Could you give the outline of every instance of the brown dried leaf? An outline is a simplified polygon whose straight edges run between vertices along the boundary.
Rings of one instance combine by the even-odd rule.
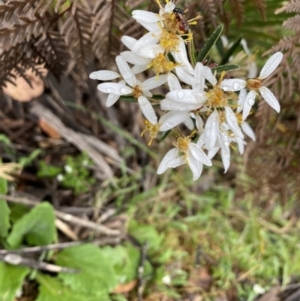
[[[60,139],[61,137],[60,133],[44,119],[40,118],[38,122],[39,126],[42,130],[44,132],[50,137],[54,139]]]
[[[23,102],[28,102],[42,94],[44,90],[44,83],[42,79],[34,73],[32,69],[28,69],[25,73],[27,79],[30,81],[31,85],[25,80],[23,76],[18,75],[15,71],[11,72],[15,75],[15,79],[12,79],[11,82],[6,83],[6,87],[3,87],[3,92],[12,98],[18,101]],[[42,71],[42,75],[46,75],[48,71],[44,68]]]

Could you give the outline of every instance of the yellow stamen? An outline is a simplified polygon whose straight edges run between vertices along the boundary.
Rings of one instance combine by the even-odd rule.
[[[134,87],[133,88],[133,93],[132,91],[133,97],[137,99],[139,96],[143,95],[142,89],[137,85]]]
[[[169,52],[176,49],[180,42],[178,35],[169,32],[165,30],[164,29],[161,35],[160,44],[163,48],[164,48],[166,52]]]
[[[227,96],[221,88],[217,85],[213,87],[213,89],[207,92],[206,91],[207,98],[208,96],[207,104],[208,106],[215,107],[222,107],[226,106],[228,102],[227,97]]]
[[[145,128],[141,134],[141,136],[143,136],[145,132],[149,132],[150,136],[150,140],[148,144],[149,147],[152,143],[153,139],[155,139],[159,130],[160,124],[155,124],[155,125],[148,121],[149,120],[144,120],[144,122]]]
[[[177,66],[179,65],[178,63],[174,63],[170,61],[161,53],[154,59],[153,59],[149,65],[149,68],[153,68],[154,71],[157,76],[160,74],[164,73],[168,73],[172,70]]]
[[[246,87],[250,90],[255,90],[259,89],[262,85],[262,80],[258,79],[248,79],[247,82]]]

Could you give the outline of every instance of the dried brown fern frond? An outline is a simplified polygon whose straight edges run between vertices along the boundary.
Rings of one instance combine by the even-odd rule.
[[[35,68],[35,62],[42,62],[45,67],[58,77],[67,72],[71,72],[79,74],[78,79],[78,83],[83,82],[87,77],[86,66],[96,57],[104,63],[109,52],[109,47],[112,43],[111,33],[113,27],[106,24],[113,21],[114,1],[76,1],[59,0],[55,2],[48,0],[15,0],[9,1],[0,5],[0,19],[3,21],[0,26],[0,70],[3,75],[0,85],[4,84],[5,80],[10,78],[17,68],[25,68],[25,65],[33,69]],[[6,62],[8,51],[14,54],[17,59]],[[32,55],[32,62],[25,62],[28,55]]]

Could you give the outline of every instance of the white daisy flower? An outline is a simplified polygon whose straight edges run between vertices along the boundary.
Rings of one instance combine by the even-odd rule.
[[[162,132],[170,130],[177,126],[189,118],[189,116],[188,112],[175,111],[171,111],[162,116],[158,122],[157,118],[153,109],[149,101],[145,98],[144,97],[143,102],[142,111],[146,119],[144,123],[145,123],[145,128],[141,135],[142,136],[145,132],[149,132],[150,136],[150,140],[148,144],[150,146],[152,142],[156,137],[158,133],[158,132]]]
[[[220,83],[220,87],[225,91],[239,91],[245,87],[250,90],[250,93],[248,94],[250,102],[252,102],[253,98],[256,94],[255,91],[258,90],[264,99],[275,111],[280,112],[280,105],[274,94],[266,87],[262,85],[262,81],[266,78],[277,68],[281,61],[283,57],[282,52],[277,52],[271,56],[267,61],[262,69],[258,78],[248,79],[247,81],[242,79],[225,79]],[[251,110],[253,104],[249,106]]]
[[[188,164],[193,174],[193,181],[197,180],[201,175],[203,167],[203,164],[210,166],[212,165],[211,161],[199,145],[196,144],[192,142],[191,143],[191,139],[188,135],[187,137],[179,137],[175,144],[175,148],[171,149],[164,157],[161,162],[156,173],[160,174],[164,173],[168,168],[175,168],[179,166],[184,164]]]
[[[99,84],[97,88],[104,93],[108,93],[116,95],[116,98],[113,103],[107,101],[108,104],[111,105],[115,103],[121,95],[127,95],[132,94],[137,100],[144,114],[145,107],[144,103],[146,97],[152,97],[152,93],[149,91],[160,86],[167,82],[167,75],[163,75],[156,77],[150,78],[144,81],[143,83],[137,80],[133,72],[130,68],[125,59],[120,56],[116,56],[116,62],[122,77],[126,83],[122,82],[123,83],[105,83]]]
[[[183,89],[179,90],[174,90],[166,94],[166,98],[160,102],[162,111],[163,110],[189,111],[197,110],[203,107],[204,104],[206,100],[206,96],[205,92],[197,91],[189,89]]]

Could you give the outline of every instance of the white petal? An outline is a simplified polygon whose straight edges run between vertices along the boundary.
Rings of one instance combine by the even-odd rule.
[[[101,71],[96,71],[91,73],[89,76],[90,79],[105,80],[112,80],[120,77],[120,75],[116,72],[108,70],[99,70]]]
[[[180,37],[180,42],[176,50],[171,52],[176,62],[180,63],[186,70],[192,74],[194,73],[194,70],[190,63],[187,55],[186,46],[184,40],[181,38]]]
[[[138,21],[138,22],[142,22],[153,23],[157,22],[161,20],[161,18],[158,14],[151,12],[140,10],[135,10],[133,11],[132,12],[132,17]]]
[[[160,14],[167,13],[172,13],[174,9],[176,6],[173,2],[169,2],[165,5],[164,10],[165,11],[161,11],[160,9]]]
[[[119,56],[116,57],[116,62],[120,72],[123,78],[129,86],[134,87],[136,84],[136,78],[125,59],[119,55]]]
[[[196,144],[198,144],[196,145],[202,148],[203,147],[205,143],[204,136],[204,131],[199,137],[199,138]]]
[[[246,99],[247,95],[247,93],[246,89],[242,89],[239,94],[238,102],[237,105],[238,105],[237,108],[237,113],[240,113],[243,109],[244,103]]]
[[[129,87],[123,84],[115,83],[101,83],[103,84],[99,84],[97,87],[100,91],[106,93],[110,93],[120,95],[127,95],[131,93],[132,93],[132,89]]]
[[[244,122],[241,125],[243,132],[254,141],[256,140],[255,134],[254,132],[248,123]]]
[[[194,82],[194,78],[185,68],[181,66],[176,66],[175,69],[177,75],[180,80],[185,83],[192,86]]]
[[[248,66],[248,78],[253,78],[257,77],[258,70],[257,65],[255,62],[250,62]]]
[[[195,158],[202,163],[208,166],[211,166],[212,164],[212,162],[211,161],[200,147],[194,143],[191,142],[189,145],[189,149]]]
[[[283,55],[281,52],[277,52],[271,56],[265,64],[260,73],[259,77],[260,79],[264,79],[267,77],[277,68],[281,61],[283,57]]]
[[[157,36],[159,36],[161,34],[162,30],[161,26],[159,25],[160,23],[156,22],[158,23],[149,22],[151,23],[147,22],[139,22],[146,30],[152,33]]]
[[[149,97],[149,98],[153,96],[153,95],[150,91],[144,90],[143,89],[143,94],[145,97]]]
[[[217,83],[217,80],[213,74],[211,69],[209,67],[205,66],[204,67],[204,75],[206,80],[208,80],[214,87]]]
[[[124,45],[129,49],[132,50],[132,49],[137,42],[137,40],[136,39],[129,36],[122,36],[121,40]]]
[[[254,91],[250,91],[247,96],[245,100],[243,108],[243,112],[242,119],[245,120],[248,116],[252,107],[253,106],[255,102],[256,92]]]
[[[244,88],[246,87],[246,81],[242,79],[224,79],[220,84],[221,89],[223,89],[225,91],[239,91]]]
[[[194,128],[194,124],[192,118],[188,117],[189,118],[186,118],[183,122],[185,125],[189,130],[193,130]]]
[[[230,107],[226,106],[225,107],[226,117],[226,121],[228,125],[232,131],[235,135],[241,138],[245,138],[244,137],[238,124],[238,121],[236,116]]]
[[[172,148],[174,149],[169,150],[165,155],[162,160],[158,168],[157,173],[157,174],[161,174],[163,173],[169,168],[167,164],[168,164],[168,162],[173,160],[177,157],[179,152],[177,148]]]
[[[168,168],[175,168],[182,165],[186,164],[186,161],[184,157],[185,156],[181,156],[176,158],[172,160],[170,160],[167,164]]]
[[[208,150],[212,149],[215,146],[218,135],[219,129],[219,125],[220,121],[219,119],[219,115],[217,111],[214,111],[209,117],[207,120],[205,127],[205,132],[204,130],[205,136],[204,134],[205,145]]]
[[[260,87],[259,90],[261,94],[264,99],[273,109],[279,113],[280,111],[280,105],[277,99],[273,93],[266,87]]]
[[[180,90],[175,90],[170,92],[166,94],[166,99],[169,99],[176,102],[183,102],[189,104],[198,104],[199,102],[194,95],[195,95],[195,91],[190,89],[182,89]],[[205,98],[204,97],[205,93],[202,93],[203,97],[203,103],[205,102]]]
[[[133,69],[131,69],[134,74],[137,74],[141,73],[149,68],[148,65],[148,64],[144,65],[136,65],[131,68]]]
[[[234,140],[238,145],[239,153],[242,155],[244,152],[244,147],[246,144],[246,142],[242,139],[238,137],[237,136]]]
[[[148,33],[138,40],[132,49],[132,51],[138,53],[144,48],[148,46],[154,45],[158,43],[159,39],[159,38],[154,36],[150,31],[149,33]]]
[[[168,75],[168,84],[170,91],[177,90],[181,90],[182,88],[180,83],[178,79],[174,74],[170,73]]]
[[[188,104],[184,102],[174,102],[173,100],[165,99],[160,102],[161,108],[162,110],[166,110],[185,111],[191,111],[195,110],[199,108],[199,104],[198,103],[194,104]]]
[[[171,111],[163,115],[159,121],[159,122],[161,125],[159,131],[166,131],[171,129],[175,127],[184,121],[188,118],[189,114],[188,112],[175,111]]]
[[[226,173],[230,165],[230,149],[228,146],[225,150],[225,148],[221,148],[221,156],[224,168],[224,173]]]
[[[220,148],[219,146],[217,147],[215,147],[209,150],[208,153],[208,157],[211,159],[215,156]]]
[[[135,65],[142,65],[149,64],[151,62],[150,59],[148,59],[135,53],[131,51],[123,51],[125,52],[121,52],[120,54],[127,62],[132,64]]]
[[[205,84],[204,69],[203,64],[198,62],[195,67],[194,77],[194,81],[192,86],[194,90],[203,91],[205,86]]]
[[[203,168],[203,164],[195,158],[191,152],[188,152],[188,163],[191,170],[193,174],[193,181],[195,181],[201,176]]]
[[[223,131],[219,131],[218,134],[217,144],[218,143],[220,145],[221,149],[225,149],[229,148],[231,140],[231,138],[229,137],[227,132]]]
[[[159,45],[148,45],[150,46],[146,46],[139,50],[139,54],[144,57],[149,59],[153,59],[157,57],[159,54],[164,53],[164,49]]]
[[[120,97],[120,95],[116,94],[109,94],[106,101],[106,106],[109,107],[116,103],[117,101]]]
[[[200,115],[196,114],[198,115],[195,115],[196,122],[196,126],[198,130],[198,131],[202,132],[203,130],[203,126],[204,124],[202,119]]]
[[[148,79],[143,82],[142,84],[143,90],[151,90],[160,86],[166,83],[168,75],[167,74],[163,74],[163,75],[156,76]]]
[[[153,125],[157,124],[157,117],[153,108],[151,104],[147,98],[143,96],[139,96],[138,98],[138,102],[143,114]]]

